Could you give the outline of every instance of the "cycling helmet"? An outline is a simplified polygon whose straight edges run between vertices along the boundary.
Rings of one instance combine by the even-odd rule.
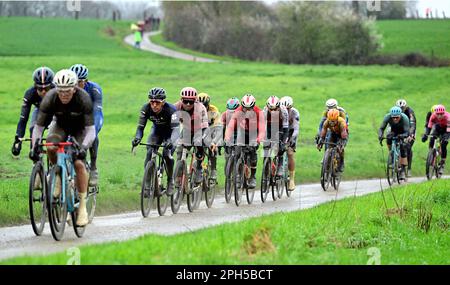
[[[246,108],[251,108],[255,106],[256,100],[254,96],[250,94],[245,94],[247,95],[244,95],[241,101],[241,105]]]
[[[73,87],[75,87],[77,83],[78,79],[76,74],[72,71],[67,69],[64,69],[59,71],[55,74],[53,82],[56,87],[60,89],[65,89]]]
[[[431,113],[434,113],[436,108],[438,105],[433,105],[431,109]]]
[[[338,103],[336,99],[330,99],[326,101],[326,106],[328,109],[335,108],[338,106]]]
[[[271,96],[267,99],[266,104],[266,106],[270,109],[272,110],[275,109],[280,106],[280,101],[278,97],[276,96]]]
[[[288,96],[285,96],[280,99],[280,103],[281,105],[287,107],[285,108],[289,108],[293,107],[293,101],[292,97]]]
[[[166,92],[163,88],[159,87],[155,87],[151,89],[148,94],[148,98],[151,100],[165,100],[166,98]]]
[[[199,95],[198,93],[198,98],[199,102],[203,103],[206,107],[209,104],[210,100],[210,96],[206,93],[200,93]]]
[[[391,108],[390,111],[390,115],[391,117],[400,116],[402,113],[402,111],[400,107],[396,106],[395,106]]]
[[[445,107],[442,105],[437,105],[435,109],[435,113],[438,114],[444,114],[446,111]]]
[[[195,88],[191,87],[185,87],[181,90],[180,94],[182,99],[192,100],[196,100],[197,98],[197,90]]]
[[[407,106],[407,102],[403,99],[399,99],[398,101],[397,99],[396,106],[397,106],[403,109],[404,108]]]
[[[51,84],[53,80],[54,76],[54,72],[49,68],[44,66],[36,69],[33,73],[33,80],[36,86],[39,87],[45,87]]]
[[[82,80],[87,79],[88,75],[88,68],[85,66],[81,64],[74,64],[76,65],[72,65],[70,68],[71,71],[75,72],[76,76],[77,74],[78,79]]]
[[[236,97],[232,97],[234,98],[229,99],[227,102],[226,108],[229,110],[234,110],[239,107],[240,103],[238,98]]]
[[[332,109],[327,112],[327,119],[331,121],[337,121],[339,117],[339,111],[336,109]]]

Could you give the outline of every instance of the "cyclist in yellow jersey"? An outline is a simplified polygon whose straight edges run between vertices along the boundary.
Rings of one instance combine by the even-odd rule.
[[[221,119],[221,115],[217,107],[211,104],[210,103],[210,96],[206,93],[199,93],[198,98],[199,102],[203,104],[207,110],[209,129],[209,133],[208,138],[210,139],[205,142],[209,148],[209,155],[211,163],[211,179],[217,179],[217,172],[216,167],[218,146],[222,138],[222,128],[223,128]]]

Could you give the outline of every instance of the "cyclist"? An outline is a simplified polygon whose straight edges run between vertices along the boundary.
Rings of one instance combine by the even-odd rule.
[[[300,118],[299,113],[297,109],[293,107],[293,100],[290,96],[285,96],[280,99],[280,104],[287,108],[288,113],[289,117],[289,125],[288,148],[287,152],[288,154],[288,167],[290,174],[289,176],[290,178],[288,187],[290,191],[295,190],[295,166],[294,153],[296,149],[297,140],[299,132],[299,122]]]
[[[380,127],[378,133],[378,138],[381,146],[382,145],[383,133],[389,123],[392,132],[386,135],[388,148],[390,152],[392,143],[392,138],[396,136],[400,139],[400,159],[401,169],[400,180],[405,180],[405,169],[408,165],[407,158],[407,148],[402,139],[408,138],[410,134],[409,129],[410,129],[410,125],[408,117],[403,113],[400,107],[395,106],[390,109],[390,113],[386,114]]]
[[[439,173],[442,175],[444,169],[447,152],[447,148],[448,142],[450,138],[450,113],[446,112],[445,106],[441,105],[437,105],[434,110],[434,112],[431,116],[427,127],[426,132],[422,138],[422,141],[425,142],[429,134],[435,135],[440,137],[441,147],[441,160],[439,169]],[[431,148],[434,144],[434,139],[436,138],[431,138],[429,147]]]
[[[92,145],[89,150],[90,158],[90,167],[89,186],[96,186],[98,181],[98,172],[96,163],[98,151],[99,143],[98,135],[102,127],[103,123],[102,100],[102,90],[100,86],[96,83],[88,80],[88,68],[81,64],[75,64],[69,69],[77,74],[78,80],[78,87],[85,90],[90,96],[93,104],[94,120],[95,125],[96,137]]]
[[[330,109],[327,114],[327,118],[324,123],[320,135],[317,147],[320,151],[326,138],[328,130],[330,130],[330,136],[329,141],[337,144],[337,148],[341,158],[338,168],[338,172],[343,172],[345,164],[344,161],[344,149],[346,145],[348,140],[348,136],[347,127],[345,120],[340,116],[340,111],[337,109]]]
[[[30,158],[34,161],[38,160],[40,149],[39,145],[46,120],[54,118],[48,129],[47,141],[55,143],[65,141],[69,135],[75,138],[80,144],[80,149],[73,153],[73,159],[76,175],[76,184],[80,197],[80,202],[76,224],[79,226],[85,226],[88,222],[88,216],[86,208],[86,195],[88,185],[86,169],[84,162],[86,155],[86,151],[95,139],[95,132],[92,103],[87,92],[76,86],[78,79],[75,73],[71,70],[63,69],[56,73],[53,81],[56,87],[49,92],[41,103],[35,127],[33,131],[32,138],[33,147],[30,153]],[[51,163],[56,164],[57,156],[55,147],[48,147],[47,153]],[[61,182],[57,178],[56,182],[54,196],[57,197],[61,194]]]
[[[327,118],[328,111],[332,109],[337,109],[339,112],[339,116],[345,120],[347,127],[347,133],[348,131],[348,126],[349,124],[348,115],[344,108],[338,106],[338,101],[335,99],[331,98],[326,101],[326,110],[324,110],[321,121],[320,122],[317,137],[320,134],[324,123]]]
[[[210,96],[206,93],[199,93],[198,98],[199,102],[203,104],[207,110],[209,130],[208,136],[211,140],[205,143],[209,146],[209,151],[211,163],[211,179],[217,179],[217,172],[216,168],[217,156],[217,150],[220,140],[223,138],[222,133],[222,125],[220,113],[217,107],[211,104],[210,103]]]
[[[278,158],[277,173],[275,174],[279,177],[283,175],[283,155],[286,148],[287,141],[289,133],[289,117],[287,109],[283,106],[280,105],[280,99],[276,96],[271,96],[266,100],[266,105],[263,111],[266,124],[266,138],[267,142],[264,147],[265,157],[269,155],[271,146],[271,142],[278,142],[278,150],[277,154]]]
[[[197,102],[198,96],[197,89],[190,87],[185,87],[180,91],[181,100],[180,100],[174,104],[178,112],[178,118],[182,124],[183,129],[180,142],[177,147],[177,160],[180,160],[182,155],[183,145],[190,147],[193,145],[195,146],[196,166],[197,171],[193,181],[197,184],[201,183],[203,175],[202,163],[204,158],[204,150],[203,143],[204,139],[207,134],[206,131],[208,127],[208,117],[206,108],[199,102]]]
[[[21,110],[21,113],[17,127],[16,133],[11,151],[14,156],[18,156],[20,154],[22,142],[18,139],[24,137],[26,127],[31,109],[32,105],[36,106],[35,107],[32,114],[30,126],[30,136],[32,134],[41,101],[48,91],[54,87],[53,82],[54,74],[52,70],[48,67],[43,66],[38,68],[34,71],[32,76],[34,83],[34,85],[26,91],[23,98],[23,102]],[[44,125],[48,127],[48,124]]]
[[[231,145],[231,138],[234,134],[235,129],[237,129],[237,139],[236,144],[250,146],[250,161],[251,175],[249,181],[248,187],[252,189],[256,187],[256,177],[255,177],[257,165],[257,150],[260,144],[263,140],[265,136],[265,129],[264,114],[256,105],[256,100],[254,96],[250,94],[243,95],[241,102],[241,106],[236,109],[231,119],[228,123],[225,135],[225,140],[227,145]]]
[[[223,138],[225,138],[225,132],[232,117],[235,111],[240,105],[239,99],[237,97],[233,97],[228,100],[226,106],[226,112],[222,113],[221,118],[222,126]],[[230,142],[231,145],[235,145],[237,140],[237,129],[235,125],[234,130],[234,131],[232,135],[232,139]],[[227,165],[228,158],[230,154],[230,151],[229,146],[225,146],[225,165]],[[226,172],[225,175],[229,175]]]
[[[409,118],[410,126],[409,133],[409,137],[407,138],[408,158],[408,165],[409,175],[411,174],[410,173],[412,162],[413,155],[412,148],[414,144],[416,135],[416,118],[415,114],[413,110],[409,105],[408,107],[406,100],[402,99],[398,99],[395,105],[401,108],[403,113]]]
[[[146,124],[149,119],[153,124],[150,135],[148,136],[147,143],[150,144],[160,145],[164,142],[166,142],[166,146],[163,153],[167,169],[167,195],[172,195],[174,186],[173,173],[174,160],[172,156],[174,152],[179,133],[179,123],[177,119],[176,107],[166,101],[166,92],[163,88],[157,87],[153,87],[148,93],[149,102],[143,105],[141,109],[140,115],[135,137],[132,141],[132,146],[135,147],[141,142]],[[147,154],[144,165],[145,166],[152,156],[152,152],[157,152],[159,148],[147,147]]]

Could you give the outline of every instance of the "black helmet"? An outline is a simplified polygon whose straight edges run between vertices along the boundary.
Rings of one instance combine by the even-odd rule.
[[[158,100],[165,100],[166,98],[166,93],[164,89],[160,87],[154,87],[149,91],[148,96],[149,99]]]
[[[54,73],[50,68],[44,66],[36,69],[33,73],[33,80],[36,86],[39,87],[45,87],[52,84]]]

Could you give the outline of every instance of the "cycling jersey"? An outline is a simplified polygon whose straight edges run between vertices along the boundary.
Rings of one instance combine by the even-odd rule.
[[[140,115],[135,137],[142,140],[144,130],[148,120],[150,120],[153,124],[152,129],[152,133],[161,134],[167,134],[170,136],[175,128],[179,126],[177,115],[177,110],[175,106],[171,104],[166,102],[159,113],[155,113],[152,109],[149,103],[144,104],[140,111]]]
[[[445,129],[446,127],[446,132],[450,132],[450,113],[446,112],[445,113],[443,117],[439,119],[435,113],[432,114],[428,123],[428,128],[430,128],[431,129],[434,125],[438,124],[441,129]]]
[[[23,103],[21,109],[21,113],[19,121],[17,126],[16,135],[20,138],[24,137],[25,133],[25,131],[32,105],[36,106],[35,107],[35,110],[39,109],[40,104],[42,100],[42,97],[38,95],[37,90],[35,87],[30,87],[25,93],[23,99]],[[32,117],[31,128],[35,123]],[[47,125],[44,126],[48,126],[48,123]]]
[[[95,131],[93,113],[92,102],[87,92],[75,86],[75,92],[71,100],[66,104],[61,103],[55,88],[49,91],[41,102],[35,128],[33,132],[33,145],[37,138],[42,136],[43,127],[48,120],[53,118],[54,129],[59,129],[68,135],[75,135],[84,132],[82,145],[87,148],[95,138]]]
[[[102,127],[103,123],[102,102],[102,90],[100,86],[96,83],[91,81],[87,81],[84,86],[84,90],[89,94],[93,104],[94,120],[95,127],[97,136],[100,131]]]
[[[379,132],[379,137],[381,137],[384,131],[387,126],[387,124],[389,124],[391,128],[391,132],[392,132],[398,135],[402,135],[407,136],[409,135],[409,131],[410,125],[408,117],[403,113],[402,112],[401,117],[401,118],[398,123],[395,123],[392,118],[390,114],[386,114],[380,127]]]
[[[339,117],[337,123],[333,126],[331,125],[329,120],[328,119],[324,122],[322,130],[320,134],[320,137],[324,139],[328,130],[330,130],[332,134],[340,135],[341,139],[346,139],[348,136],[347,130],[347,126],[345,120],[341,117]]]
[[[408,117],[410,124],[410,129],[409,131],[410,135],[415,135],[416,129],[416,119],[415,114],[412,108],[408,107],[407,106],[405,110],[403,113]]]
[[[183,129],[191,130],[191,135],[200,130],[208,128],[208,120],[207,111],[205,107],[202,103],[196,102],[194,103],[194,107],[189,111],[185,111],[183,108],[183,104],[181,100],[174,104],[178,112],[177,116],[181,124],[182,122]]]
[[[229,141],[236,128],[239,135],[239,131],[243,131],[247,134],[252,133],[257,134],[257,142],[261,142],[264,138],[265,134],[265,126],[264,115],[262,111],[255,105],[252,110],[244,111],[242,106],[239,106],[235,111],[227,127],[225,134],[225,140]]]
[[[299,133],[299,122],[300,118],[298,110],[292,107],[293,108],[288,109],[289,120],[289,124],[290,138],[297,138]]]
[[[273,136],[277,137],[277,134],[271,132],[276,132],[283,133],[282,137],[277,139],[286,142],[288,134],[289,126],[289,115],[287,110],[284,106],[280,106],[278,110],[271,111],[266,106],[263,111],[266,122],[266,135],[268,139],[272,139]],[[272,130],[272,127],[277,128],[274,130]]]

